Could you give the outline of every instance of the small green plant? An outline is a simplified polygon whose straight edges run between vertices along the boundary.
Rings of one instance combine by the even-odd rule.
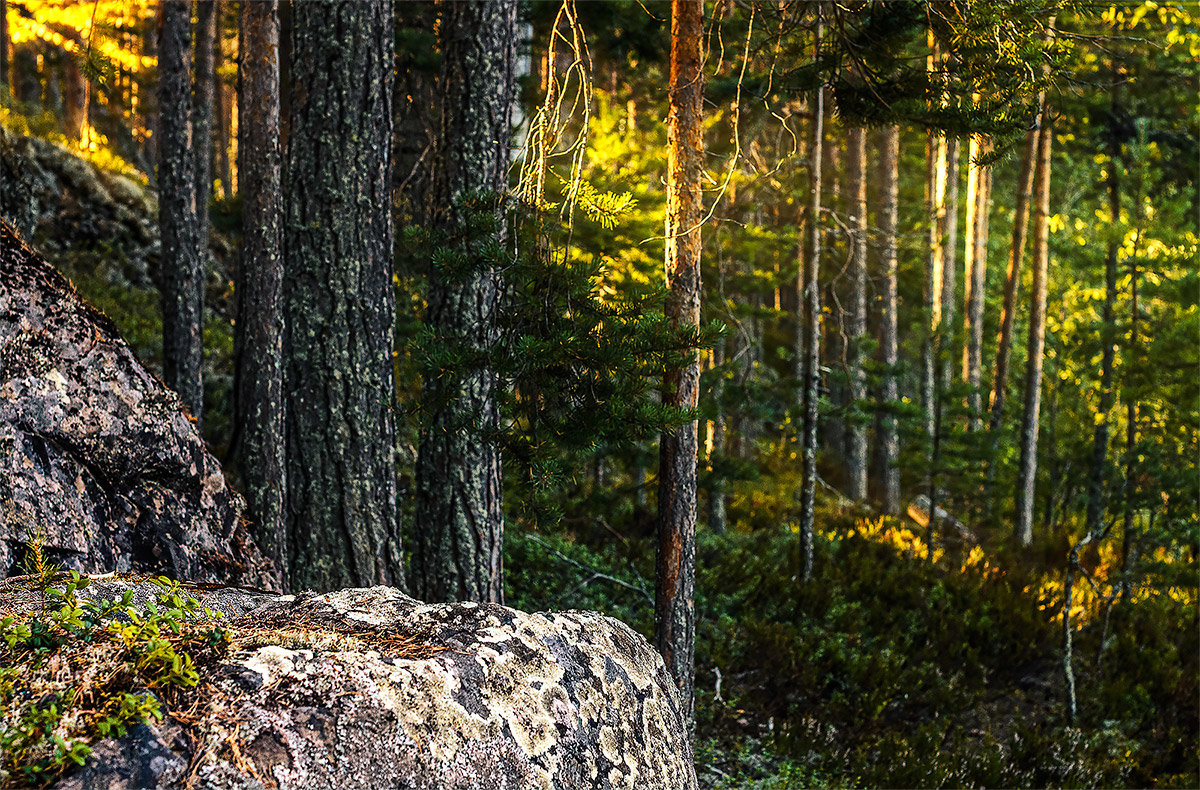
[[[126,591],[118,600],[96,600],[78,595],[90,585],[89,578],[73,571],[65,575],[45,559],[39,539],[31,540],[27,569],[31,571],[30,585],[42,605],[27,615],[11,615],[0,618],[0,787],[45,786],[66,771],[84,763],[96,738],[122,737],[131,726],[164,716],[155,689],[196,686],[199,678],[193,652],[219,646],[228,641],[225,629],[203,622],[218,616],[182,591],[178,583],[163,577],[150,580],[160,589],[143,610],[133,604],[133,591]]]

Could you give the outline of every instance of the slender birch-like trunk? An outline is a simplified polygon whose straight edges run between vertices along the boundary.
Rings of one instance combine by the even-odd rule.
[[[849,400],[856,405],[866,400],[866,376],[861,346],[867,331],[867,227],[866,129],[855,125],[849,131],[848,181],[851,217],[852,242],[850,272],[849,369]],[[867,476],[868,454],[866,423],[852,414],[847,431],[847,465],[849,481],[848,492],[852,499],[861,502],[867,499]]]
[[[881,245],[880,254],[884,280],[883,311],[880,346],[884,371],[883,396],[888,405],[899,401],[898,383],[895,369],[898,362],[898,252],[897,244],[899,159],[899,126],[891,126],[881,132],[880,180],[883,186],[879,218]],[[881,422],[881,435],[883,470],[883,500],[885,512],[896,516],[900,511],[899,442],[896,416],[889,412],[883,415]]]

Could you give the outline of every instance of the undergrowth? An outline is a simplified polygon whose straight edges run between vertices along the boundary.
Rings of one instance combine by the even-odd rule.
[[[84,763],[96,739],[123,736],[131,726],[163,716],[156,690],[197,685],[196,652],[224,645],[228,637],[221,627],[200,622],[218,616],[181,591],[178,583],[163,577],[152,580],[160,589],[144,610],[132,605],[132,590],[116,600],[91,600],[79,594],[89,586],[89,579],[73,571],[65,576],[46,561],[35,539],[29,558],[30,586],[36,604],[30,613],[5,616],[0,621],[0,787],[38,787],[47,785],[64,772]]]

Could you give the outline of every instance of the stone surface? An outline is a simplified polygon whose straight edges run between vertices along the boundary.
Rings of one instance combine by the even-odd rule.
[[[49,557],[67,568],[90,572],[138,571],[203,582],[220,582],[275,588],[275,572],[256,548],[240,516],[241,498],[228,487],[217,460],[209,453],[177,395],[144,369],[109,320],[84,302],[69,283],[0,220],[0,575],[19,573],[25,545],[40,533]]]
[[[199,591],[209,606],[223,594],[227,605],[244,612],[224,623],[233,637],[228,650],[217,659],[199,664],[200,686],[168,701],[165,721],[132,729],[123,739],[101,741],[83,769],[59,782],[61,788],[183,787],[229,790],[270,787],[286,790],[385,788],[492,790],[502,788],[695,788],[690,740],[676,690],[658,653],[639,635],[621,622],[591,612],[525,613],[497,605],[420,603],[390,587],[277,597],[239,591]],[[155,590],[147,582],[109,577],[105,597],[129,587],[142,596]],[[0,588],[0,611],[13,605],[11,594]]]

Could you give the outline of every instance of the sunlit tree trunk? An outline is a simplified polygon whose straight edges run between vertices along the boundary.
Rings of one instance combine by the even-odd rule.
[[[941,376],[939,384],[939,396],[935,404],[939,413],[938,420],[940,425],[943,405],[940,397],[952,384],[954,356],[951,352],[957,309],[957,261],[960,142],[957,138],[950,137],[944,140],[946,161],[944,199],[940,208],[942,248],[942,314],[940,324],[941,334],[936,352],[941,362]]]
[[[804,289],[801,301],[804,318],[804,366],[802,379],[803,415],[801,450],[803,465],[800,499],[799,529],[802,557],[802,577],[806,582],[812,578],[817,446],[819,414],[821,317],[821,304],[819,286],[821,239],[820,228],[823,144],[824,136],[824,85],[816,90],[812,107],[812,136],[810,144],[810,163],[807,228],[807,254],[804,264]],[[817,18],[814,36],[814,51],[819,51],[823,32],[822,8],[819,4],[816,9]]]
[[[202,357],[203,273],[196,201],[195,172],[190,123],[191,111],[191,0],[164,0],[158,52],[159,80],[158,164],[159,216],[162,237],[160,258],[164,339],[163,362],[165,383],[177,391],[188,409],[198,420],[202,418],[203,396],[201,363]]]
[[[236,361],[235,394],[238,458],[253,533],[260,549],[276,563],[285,586],[289,585],[287,533],[284,508],[286,481],[282,363],[283,307],[283,279],[280,124],[279,38],[278,0],[258,0],[240,4],[241,32],[248,55],[241,63],[239,171],[243,174],[243,239],[237,286],[238,311],[235,329]]]
[[[232,128],[232,106],[233,92],[227,80],[221,77],[225,62],[224,40],[220,28],[220,20],[228,7],[228,0],[216,0],[218,25],[217,34],[214,40],[214,72],[216,79],[214,110],[214,179],[220,183],[219,197],[226,199],[233,195],[232,169],[230,156]]]
[[[1048,270],[1050,159],[1053,129],[1046,117],[1039,142],[1034,192],[1036,201],[1034,213],[1033,274],[1025,383],[1025,406],[1022,419],[1017,511],[1017,519],[1014,532],[1021,545],[1028,546],[1032,543],[1032,527],[1037,468],[1037,455],[1047,295],[1047,274]]]
[[[417,596],[429,601],[467,600],[485,602],[503,602],[502,558],[501,458],[496,436],[500,423],[496,373],[484,364],[473,364],[448,376],[426,378],[422,398],[429,415],[422,424],[416,471],[416,520],[414,532],[414,584]],[[429,222],[448,229],[463,228],[469,219],[454,201],[465,193],[484,191],[497,194],[506,191],[509,162],[510,117],[515,96],[514,76],[517,28],[517,0],[444,3],[440,25],[442,64],[441,88],[444,104],[433,159]],[[439,339],[465,344],[473,356],[484,357],[497,340],[499,273],[489,264],[476,268],[464,277],[432,276],[426,322]]]
[[[343,3],[303,2],[292,5],[290,60],[291,115],[284,172],[285,312],[285,393],[287,416],[287,502],[291,585],[294,589],[403,584],[403,563],[397,519],[394,449],[392,335],[396,324],[392,267],[391,173],[393,22],[391,0]]]
[[[884,282],[880,349],[884,367],[883,398],[889,404],[895,404],[899,399],[897,375],[895,370],[898,360],[898,254],[897,241],[899,162],[899,126],[891,126],[880,132],[880,181],[882,185],[882,200],[879,212],[880,252]],[[881,420],[881,449],[884,510],[896,516],[900,511],[899,444],[897,420],[893,413],[885,413]]]
[[[859,404],[866,399],[866,376],[861,346],[867,331],[867,227],[866,130],[859,125],[849,129],[848,185],[852,239],[850,262],[850,314],[848,330],[850,350],[849,356],[849,399],[852,404]],[[848,492],[855,501],[865,501],[867,497],[867,477],[868,455],[866,423],[852,413],[847,431],[847,465],[849,481]]]
[[[7,101],[11,93],[9,74],[9,48],[10,44],[7,21],[7,0],[0,0],[0,99]]]
[[[982,423],[981,368],[987,256],[991,178],[991,167],[977,165],[978,158],[990,151],[990,145],[985,138],[975,134],[971,139],[969,151],[966,234],[964,270],[964,328],[963,381],[969,385],[968,400],[969,430],[978,431]]]
[[[701,129],[703,109],[703,34],[704,6],[702,0],[672,0],[668,122],[668,142],[665,270],[668,292],[665,313],[674,330],[699,327],[703,156]],[[656,566],[655,642],[679,689],[688,725],[694,725],[694,655],[695,625],[694,598],[697,479],[697,423],[693,421],[661,436],[658,505],[658,532]],[[666,375],[663,388],[663,404],[690,409],[698,405],[699,355],[694,351],[691,361]]]

